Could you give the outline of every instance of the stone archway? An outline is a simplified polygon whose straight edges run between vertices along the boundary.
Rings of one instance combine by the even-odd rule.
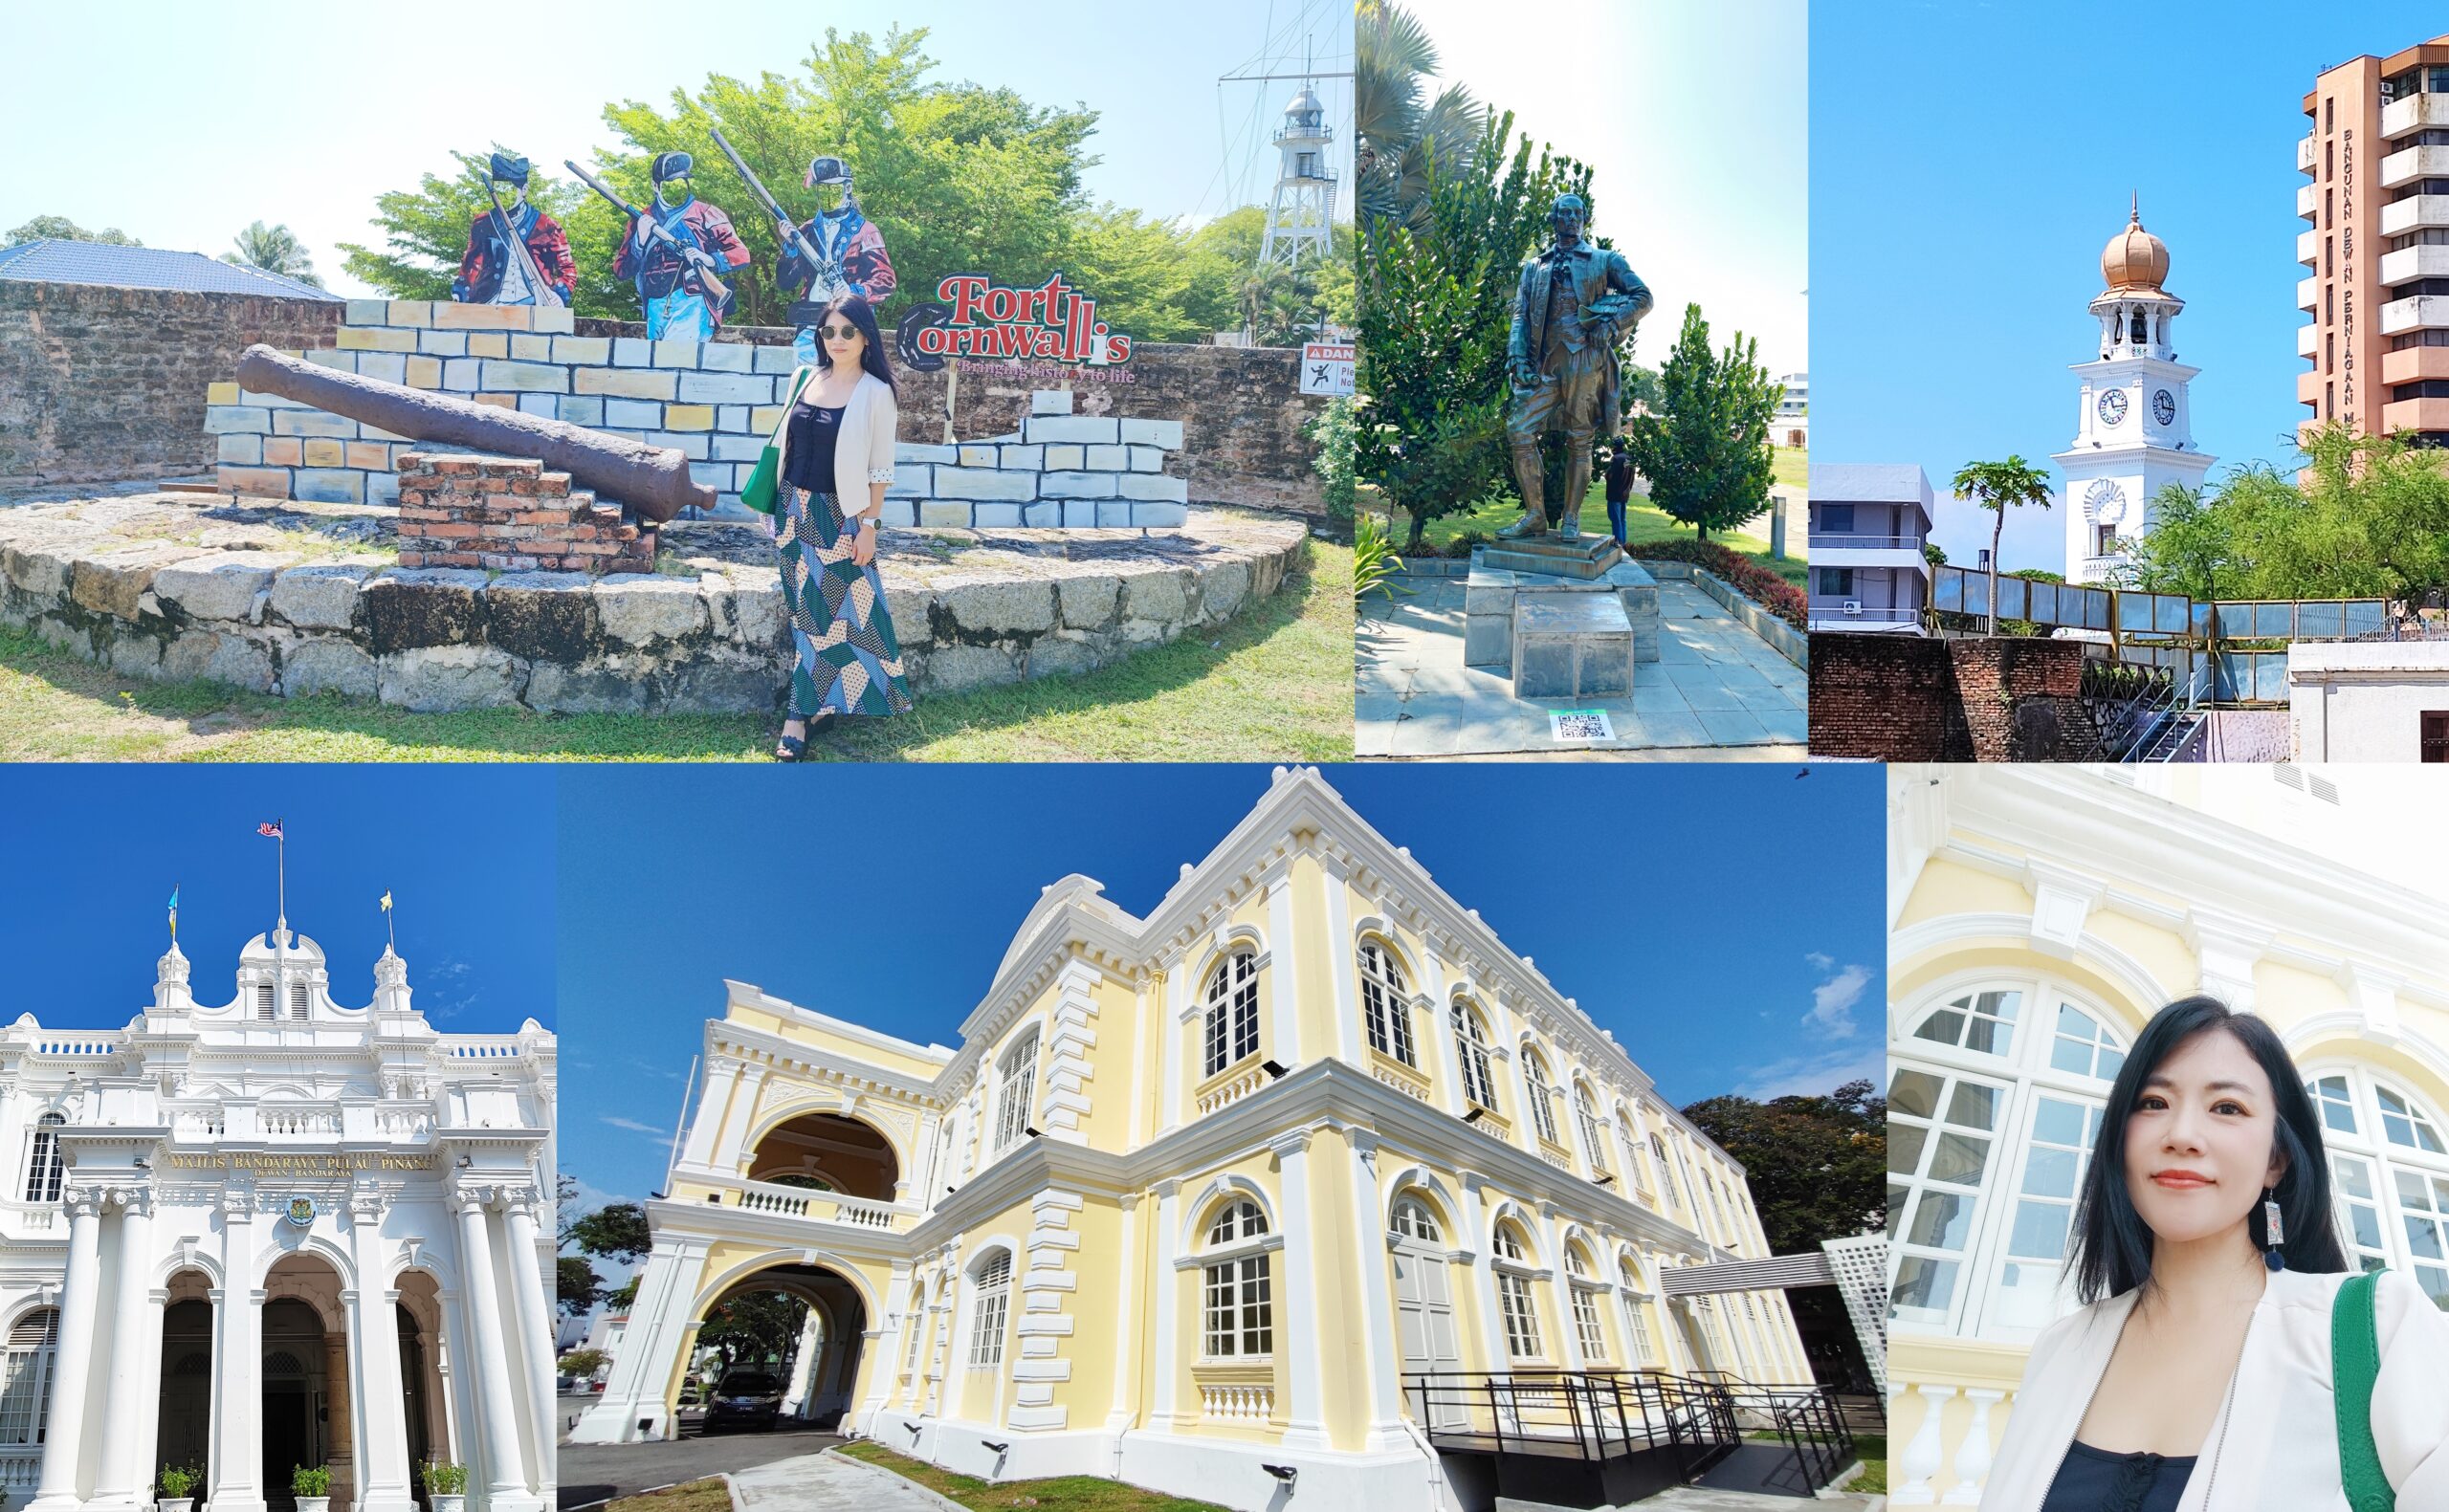
[[[350,1368],[342,1278],[326,1259],[301,1251],[285,1256],[266,1274],[260,1328],[260,1432],[264,1498],[275,1512],[294,1512],[293,1471],[298,1468],[329,1469],[334,1504],[355,1505],[359,1490],[354,1450],[355,1405],[349,1394]]]
[[[411,1492],[421,1505],[430,1505],[421,1467],[434,1461],[466,1463],[469,1457],[458,1450],[449,1395],[449,1381],[445,1362],[443,1310],[439,1282],[428,1272],[413,1269],[401,1272],[392,1282],[400,1299],[394,1305],[404,1399],[403,1416],[410,1469]]]
[[[748,1179],[807,1188],[882,1202],[895,1201],[902,1174],[894,1149],[883,1133],[862,1120],[831,1112],[814,1112],[791,1118],[770,1129],[759,1141],[747,1166]]]
[[[787,1332],[765,1341],[775,1352],[760,1355],[753,1344],[730,1350],[733,1371],[770,1374],[791,1410],[783,1420],[827,1431],[837,1426],[851,1406],[868,1326],[866,1304],[857,1285],[840,1272],[824,1265],[783,1264],[762,1269],[735,1281],[707,1302],[693,1324],[689,1375],[701,1381],[701,1395],[710,1399],[723,1369],[709,1346],[709,1325],[735,1304],[771,1295],[787,1298],[805,1309]]]
[[[215,1310],[210,1296],[213,1282],[201,1271],[187,1269],[175,1273],[166,1283],[168,1300],[163,1311],[160,1380],[154,1475],[166,1467],[197,1472],[199,1487],[211,1485],[210,1461],[215,1406],[213,1398]]]

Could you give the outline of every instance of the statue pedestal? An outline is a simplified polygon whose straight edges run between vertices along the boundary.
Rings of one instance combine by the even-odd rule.
[[[1511,636],[1511,676],[1516,698],[1554,698],[1625,697],[1632,691],[1634,635],[1620,598],[1603,592],[1517,595]]]
[[[1633,663],[1660,660],[1660,610],[1656,581],[1636,561],[1624,558],[1610,537],[1601,536],[1565,542],[1553,537],[1493,543],[1475,549],[1466,585],[1465,664],[1501,669],[1517,679],[1517,697],[1573,696],[1573,693],[1526,692],[1520,686],[1515,642],[1518,612],[1526,605],[1551,607],[1578,597],[1612,597],[1624,619],[1622,630],[1587,615],[1592,633],[1630,633]],[[1561,627],[1573,617],[1541,621]]]

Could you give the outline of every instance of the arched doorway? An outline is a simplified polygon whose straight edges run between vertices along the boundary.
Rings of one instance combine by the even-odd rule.
[[[198,1485],[211,1485],[210,1458],[213,1407],[213,1307],[210,1299],[210,1280],[198,1271],[182,1270],[171,1278],[166,1288],[170,1299],[164,1310],[155,1471],[172,1467],[198,1473]]]
[[[466,1463],[469,1456],[457,1453],[442,1369],[443,1313],[438,1282],[427,1271],[403,1271],[392,1283],[400,1296],[395,1315],[400,1353],[400,1376],[404,1392],[404,1420],[411,1476],[411,1493],[422,1505],[430,1505],[420,1466],[438,1460]]]
[[[744,1427],[835,1430],[851,1402],[868,1322],[865,1303],[857,1286],[836,1270],[821,1265],[790,1264],[762,1269],[727,1286],[702,1312],[693,1333],[683,1392],[683,1433],[706,1434]],[[693,1397],[698,1407],[694,1416],[685,1412]]]
[[[767,1132],[755,1149],[748,1169],[749,1179],[825,1191],[882,1202],[896,1201],[900,1174],[899,1162],[891,1144],[874,1128],[859,1120],[831,1113],[810,1113],[788,1120]]]
[[[292,1253],[274,1264],[264,1282],[259,1375],[263,1492],[274,1512],[294,1512],[293,1473],[299,1468],[325,1468],[331,1472],[330,1495],[335,1504],[354,1504],[358,1491],[353,1448],[353,1405],[348,1394],[349,1369],[342,1278],[329,1262],[317,1255]]]

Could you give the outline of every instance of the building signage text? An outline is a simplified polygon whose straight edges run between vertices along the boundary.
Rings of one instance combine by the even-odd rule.
[[[392,1153],[374,1151],[232,1151],[205,1154],[173,1152],[165,1158],[170,1170],[241,1171],[281,1176],[323,1176],[345,1177],[358,1171],[430,1171],[437,1169],[437,1158],[431,1153]]]

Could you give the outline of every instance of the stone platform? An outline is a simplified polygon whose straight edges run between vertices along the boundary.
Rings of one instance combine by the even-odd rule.
[[[780,709],[790,655],[774,549],[761,524],[678,521],[663,527],[655,572],[607,574],[400,568],[396,511],[379,506],[236,498],[207,493],[117,492],[106,496],[0,504],[0,621],[126,676],[150,680],[210,679],[277,696],[339,691],[423,712],[514,705],[542,712],[763,712]],[[1304,548],[1303,523],[1248,512],[1192,507],[1180,533],[885,529],[878,561],[914,692],[922,696],[1097,668],[1182,634],[1206,630],[1280,587]]]
[[[1513,661],[1512,629],[1517,604],[1526,600],[1559,594],[1611,594],[1619,600],[1633,634],[1633,656],[1635,663],[1655,662],[1661,657],[1661,618],[1656,580],[1641,563],[1622,558],[1611,538],[1596,537],[1615,559],[1589,579],[1548,571],[1529,571],[1494,565],[1502,561],[1534,560],[1555,565],[1553,557],[1529,557],[1501,543],[1475,548],[1465,586],[1464,664],[1510,670]]]
[[[1632,628],[1620,601],[1610,594],[1521,595],[1517,598],[1512,629],[1511,681],[1518,699],[1627,696],[1633,690]]]

